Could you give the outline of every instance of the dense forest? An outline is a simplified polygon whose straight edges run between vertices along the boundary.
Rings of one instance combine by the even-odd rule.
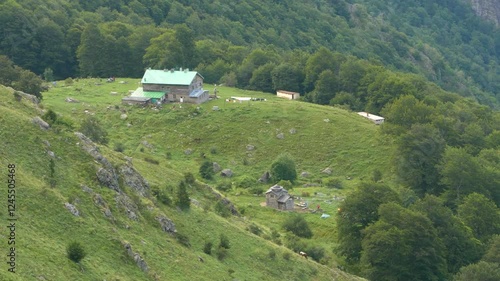
[[[481,280],[479,275],[500,277],[499,258],[500,230],[500,114],[495,110],[500,100],[499,91],[500,29],[478,18],[468,4],[462,1],[380,1],[261,1],[257,0],[239,1],[83,1],[51,0],[46,2],[0,0],[0,64],[9,66],[0,75],[6,85],[17,85],[23,76],[38,74],[48,81],[70,77],[140,77],[146,67],[161,68],[187,67],[197,69],[208,82],[267,92],[283,89],[305,93],[304,101],[382,114],[387,120],[380,130],[394,139],[397,150],[393,158],[394,182],[382,183],[377,177],[354,190],[341,205],[337,217],[338,253],[348,270],[374,280],[451,280]]]
[[[483,21],[475,15],[470,5],[461,1],[304,1],[229,1],[79,1],[57,0],[46,1],[26,0],[0,2],[0,53],[9,57],[14,63],[39,75],[48,74],[55,79],[92,76],[96,77],[115,76],[140,77],[146,67],[166,68],[181,67],[195,68],[201,72],[209,83],[228,83],[241,87],[269,91],[273,90],[270,73],[291,73],[299,78],[289,89],[311,92],[315,82],[306,77],[305,63],[311,54],[324,47],[331,51],[353,56],[393,70],[419,74],[444,88],[476,99],[485,104],[496,107],[500,85],[497,80],[500,51],[500,31],[491,24]]]

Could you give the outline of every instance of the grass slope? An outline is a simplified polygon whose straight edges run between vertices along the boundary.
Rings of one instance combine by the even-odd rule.
[[[223,218],[210,211],[212,203],[202,190],[190,188],[191,197],[200,201],[203,207],[194,207],[186,213],[157,203],[149,198],[141,198],[128,190],[129,195],[140,207],[139,221],[129,220],[115,202],[115,191],[98,186],[95,175],[97,166],[93,159],[77,146],[78,140],[66,125],[43,131],[30,120],[43,112],[24,99],[17,103],[9,89],[0,88],[0,138],[0,166],[5,167],[9,162],[17,165],[17,264],[16,275],[7,272],[5,263],[0,272],[0,280],[155,280],[270,280],[353,280],[357,278],[327,266],[303,259],[282,246],[278,246],[244,230],[252,220],[265,228],[279,225],[282,217],[289,215],[254,206],[264,199],[235,190],[228,195],[245,211],[246,218]],[[225,103],[223,99],[198,106],[186,105],[173,109],[171,103],[158,110],[120,105],[120,98],[136,86],[136,80],[126,80],[127,84],[114,83],[95,85],[98,80],[86,79],[67,87],[58,86],[45,93],[42,108],[55,110],[63,120],[77,129],[86,111],[100,119],[110,134],[110,148],[102,146],[100,151],[115,165],[123,164],[125,155],[132,157],[134,166],[154,186],[176,185],[186,171],[196,173],[203,159],[199,153],[204,152],[209,158],[234,171],[237,179],[241,175],[259,176],[280,152],[289,151],[295,159],[299,169],[311,172],[312,178],[299,180],[298,184],[321,179],[320,171],[330,165],[337,177],[352,176],[355,180],[345,183],[348,187],[363,177],[369,177],[375,163],[381,171],[388,167],[388,156],[391,151],[390,142],[378,135],[377,127],[354,114],[338,109],[282,100],[269,95],[226,88],[219,88],[221,97],[240,96],[266,97],[267,102]],[[184,247],[171,236],[161,231],[153,217],[162,212],[174,221],[179,232],[189,237],[191,248]],[[227,258],[221,261],[202,252],[204,242],[212,241],[216,246],[220,233],[225,233],[232,243]],[[72,240],[84,244],[87,255],[79,266],[66,258],[65,248]],[[330,243],[332,222],[322,221],[309,217],[319,243]],[[149,272],[142,272],[126,254],[123,244],[129,242],[148,264]],[[108,219],[94,202],[97,192],[106,201],[115,219]],[[55,153],[55,188],[49,186],[49,150]],[[73,216],[64,207],[65,201],[74,204],[81,213],[80,217]],[[117,153],[111,149],[115,143],[125,144],[125,153]],[[0,237],[5,242],[1,252],[7,252],[7,233],[3,230]],[[65,103],[66,96],[76,99],[81,103]],[[82,191],[82,184],[92,188],[93,194]],[[145,157],[159,160],[159,166],[146,161]],[[256,145],[255,151],[246,151],[246,144]],[[5,205],[0,212],[2,219],[7,217]],[[285,138],[280,140],[275,135],[284,132]],[[185,155],[185,149],[193,149],[193,154]],[[221,110],[212,112],[213,105],[219,106]],[[205,263],[198,262],[198,256],[204,257]],[[124,113],[128,114],[125,121],[119,117]],[[172,154],[171,160],[165,157],[168,151]],[[324,223],[328,231],[320,231]],[[211,184],[222,180],[218,176]],[[290,135],[291,127],[297,131]],[[324,191],[320,186],[313,190]],[[214,147],[217,153],[209,153]]]

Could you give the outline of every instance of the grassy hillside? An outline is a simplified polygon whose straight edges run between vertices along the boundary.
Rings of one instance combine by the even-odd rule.
[[[299,194],[304,190],[302,183],[319,181],[324,176],[319,171],[330,166],[334,176],[342,179],[346,188],[371,175],[374,166],[383,171],[387,170],[391,150],[390,141],[379,136],[377,127],[355,114],[338,109],[278,99],[271,95],[224,88],[218,89],[222,99],[204,104],[198,108],[192,105],[167,105],[159,110],[121,105],[120,98],[135,87],[137,81],[124,79],[126,84],[113,83],[98,85],[99,80],[81,80],[70,86],[59,85],[47,92],[39,109],[25,99],[18,103],[10,90],[1,87],[0,146],[0,165],[5,168],[9,162],[17,165],[17,259],[15,276],[5,270],[0,271],[0,280],[97,280],[194,280],[278,280],[353,280],[357,279],[336,269],[334,260],[325,261],[326,266],[301,257],[282,246],[276,245],[245,230],[252,221],[267,232],[270,227],[280,229],[281,220],[290,213],[280,213],[258,206],[264,198],[251,195],[245,190],[237,188],[227,194],[246,216],[223,218],[213,213],[213,196],[198,184],[187,189],[192,198],[200,202],[200,207],[194,206],[186,213],[163,205],[149,197],[141,197],[128,187],[121,185],[139,216],[137,220],[128,219],[126,208],[117,203],[117,192],[99,185],[95,172],[101,165],[79,147],[80,140],[73,134],[87,113],[100,119],[110,138],[109,147],[99,146],[100,152],[116,167],[123,165],[125,156],[132,157],[133,166],[154,186],[175,186],[186,172],[197,173],[204,152],[207,158],[235,171],[234,181],[244,175],[258,178],[270,165],[275,156],[287,150],[294,158],[300,171],[309,171],[313,176],[299,180],[294,191]],[[320,220],[315,216],[305,215],[313,228],[313,242],[332,248],[333,220]],[[217,246],[220,233],[228,235],[231,245],[227,257],[220,262],[213,253],[210,257],[202,251],[204,243],[211,240]],[[46,131],[33,124],[31,118],[44,114],[40,108],[54,110],[65,125],[57,125]],[[182,246],[175,237],[162,231],[155,218],[160,214],[173,220],[179,233],[189,238],[190,247]],[[81,242],[87,253],[80,266],[66,258],[66,246],[73,241]],[[323,187],[306,188],[312,194],[311,203],[320,202],[323,196],[342,194],[342,190],[328,190]],[[123,243],[130,243],[133,252],[140,254],[150,269],[144,273],[127,254]],[[231,96],[265,97],[268,101],[243,103],[225,103],[223,99]],[[68,201],[80,211],[80,216],[74,216],[63,206]],[[54,152],[55,174],[50,171],[50,152]],[[126,148],[121,154],[112,149],[119,142]],[[217,175],[209,184],[214,185],[223,180]],[[108,218],[102,213],[106,206],[113,216]],[[66,97],[77,99],[80,103],[66,103]],[[105,206],[97,204],[98,193],[103,198]],[[333,204],[323,207],[328,212],[336,210]],[[147,162],[145,158],[158,160],[158,165]],[[246,144],[255,145],[255,150],[247,151]],[[7,234],[2,231],[0,235],[5,242]],[[6,219],[6,206],[0,213]],[[50,186],[50,179],[55,179],[55,187]],[[184,153],[188,148],[193,151],[189,156]],[[284,139],[275,138],[282,131]],[[125,113],[128,117],[123,121],[120,116]],[[217,104],[219,111],[211,110]],[[198,261],[198,255],[206,262]],[[292,127],[297,133],[290,134]]]

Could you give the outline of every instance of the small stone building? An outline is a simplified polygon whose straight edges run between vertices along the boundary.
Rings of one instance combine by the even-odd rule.
[[[288,191],[281,186],[277,185],[273,185],[265,194],[266,194],[266,206],[274,208],[280,210],[293,210],[294,208],[294,204],[293,197],[289,195]]]

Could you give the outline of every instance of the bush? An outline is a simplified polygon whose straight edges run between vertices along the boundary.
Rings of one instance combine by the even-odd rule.
[[[222,260],[226,257],[228,252],[226,248],[222,247],[218,247],[216,253],[217,258],[218,260]]]
[[[52,126],[57,120],[57,115],[53,110],[49,109],[42,117],[42,119],[48,123],[48,124]]]
[[[210,153],[213,154],[217,154],[217,148],[215,147],[211,147],[210,149]]]
[[[190,200],[189,196],[187,192],[187,189],[185,181],[181,181],[178,186],[176,194],[176,206],[183,210],[189,209],[190,207]]]
[[[228,181],[224,182],[222,182],[217,185],[216,188],[218,190],[224,192],[226,192],[232,189],[232,183]]]
[[[284,252],[283,255],[283,259],[285,260],[289,260],[291,256],[291,253],[289,252]]]
[[[184,174],[184,179],[187,184],[192,185],[194,184],[196,180],[194,176],[191,172],[188,172]]]
[[[209,255],[211,255],[213,244],[213,243],[209,241],[205,243],[203,248],[203,252]]]
[[[204,161],[200,167],[199,172],[203,179],[211,180],[212,179],[214,174],[215,174],[213,170],[213,163],[209,161]]]
[[[378,181],[382,180],[382,173],[379,169],[375,169],[373,172],[372,176],[372,180],[375,182],[380,182]]]
[[[83,248],[79,242],[73,242],[69,244],[67,248],[67,255],[69,259],[76,263],[78,263],[84,258],[86,254]]]
[[[230,244],[229,239],[225,234],[221,234],[220,237],[220,239],[219,248],[223,248],[228,249],[230,248]]]
[[[301,197],[310,197],[310,193],[308,192],[301,192]]]
[[[308,255],[309,256],[314,260],[318,262],[323,258],[325,253],[325,249],[323,247],[317,246],[310,246],[312,247],[307,247],[306,250],[305,250]]]
[[[85,119],[81,125],[80,130],[81,134],[82,133],[93,141],[97,143],[104,144],[104,145],[108,143],[107,133],[101,126],[100,122],[95,118],[91,116],[90,116]]]
[[[334,188],[341,189],[342,187],[342,181],[338,178],[326,178],[328,179],[324,179],[323,182],[324,185],[329,188]]]
[[[249,193],[252,194],[260,195],[264,193],[264,189],[262,187],[256,186],[257,187],[253,187],[249,189]]]
[[[307,238],[311,238],[312,236],[312,232],[309,227],[307,222],[301,215],[295,214],[286,219],[283,224],[283,228],[286,230],[291,232],[296,235],[300,237]]]
[[[121,143],[115,143],[114,150],[117,152],[123,152],[125,150],[125,146]]]
[[[272,176],[273,182],[277,183],[282,180],[287,180],[293,183],[297,179],[297,175],[295,163],[289,154],[282,154],[278,156],[271,166],[270,172]]]
[[[291,190],[293,187],[292,183],[288,180],[282,180],[277,183],[277,184],[288,190]]]
[[[276,251],[274,249],[270,249],[268,253],[268,257],[273,260],[276,258]]]
[[[151,189],[152,194],[157,200],[165,205],[170,206],[172,201],[170,197],[166,194],[165,190],[163,190],[156,186],[152,186]]]
[[[167,152],[166,155],[166,159],[171,160],[172,158],[172,153],[171,152]]]
[[[307,244],[300,240],[300,238],[290,233],[289,233],[284,237],[285,239],[285,246],[295,252],[304,251],[304,249],[306,249]]]
[[[74,82],[72,78],[70,77],[69,77],[64,80],[65,86],[69,86],[73,85]]]

